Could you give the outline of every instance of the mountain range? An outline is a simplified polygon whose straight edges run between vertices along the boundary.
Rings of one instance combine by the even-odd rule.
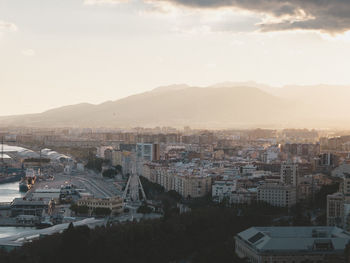
[[[170,126],[181,127],[186,125],[203,128],[246,128],[259,127],[268,128],[298,127],[319,128],[348,127],[350,122],[350,86],[334,86],[326,85],[304,86],[286,86],[282,88],[276,88],[252,82],[238,83],[225,82],[207,87],[193,87],[183,84],[160,87],[148,92],[134,95],[125,98],[96,105],[85,103],[61,107],[36,114],[0,117],[0,126],[56,127],[141,127]]]

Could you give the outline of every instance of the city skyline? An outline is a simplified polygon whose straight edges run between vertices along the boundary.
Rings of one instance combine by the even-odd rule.
[[[30,0],[0,0],[0,263],[113,263],[117,262],[164,263],[236,263],[259,262],[290,263],[350,263],[350,73],[350,0]]]
[[[332,2],[331,9],[326,2],[315,7],[315,0],[306,5],[301,1],[246,1],[244,5],[236,1],[119,1],[109,0],[39,1],[1,0],[0,5],[0,77],[1,96],[0,116],[17,114],[41,112],[52,108],[85,102],[96,104],[151,90],[156,87],[178,83],[184,83],[194,86],[205,86],[225,81],[243,82],[252,81],[277,86],[290,84],[307,85],[319,84],[344,85],[350,84],[350,78],[346,71],[350,64],[347,58],[350,52],[350,37],[346,15],[349,5],[343,1]]]

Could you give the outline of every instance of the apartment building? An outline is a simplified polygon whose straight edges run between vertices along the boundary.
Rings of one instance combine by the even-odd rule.
[[[327,196],[327,225],[330,226],[335,226],[343,228],[344,222],[344,207],[345,197],[343,193],[338,192]]]
[[[281,167],[280,177],[281,179],[281,183],[294,186],[295,188],[298,184],[298,165],[296,164],[282,164]]]
[[[282,207],[290,207],[296,204],[296,189],[295,187],[291,185],[277,184],[264,184],[266,185],[259,186],[257,192],[257,200],[265,202],[273,206]]]
[[[212,186],[212,195],[213,199],[215,199],[220,202],[221,201],[226,197],[229,197],[232,193],[232,192],[236,190],[236,184],[234,180],[228,180],[230,181],[224,180],[226,181],[215,181]]]

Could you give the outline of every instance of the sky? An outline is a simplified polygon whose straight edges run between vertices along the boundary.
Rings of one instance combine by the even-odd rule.
[[[307,0],[154,0],[0,0],[0,115],[8,115],[39,112],[56,107],[84,102],[97,103],[122,98],[133,94],[147,91],[159,86],[184,83],[195,86],[204,86],[220,82],[231,81],[237,82],[252,81],[277,86],[292,84],[304,85],[323,84],[350,84],[350,31],[350,2],[346,0],[335,0],[329,1]]]

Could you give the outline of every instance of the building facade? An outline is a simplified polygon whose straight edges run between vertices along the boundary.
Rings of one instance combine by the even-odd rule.
[[[114,196],[116,197],[106,198],[102,198],[86,197],[78,200],[77,203],[78,206],[86,206],[89,208],[89,212],[92,213],[94,209],[99,208],[105,208],[110,209],[112,213],[121,213],[123,209],[124,204],[123,203],[123,199],[118,196]]]
[[[273,206],[282,207],[290,207],[296,204],[296,189],[295,187],[291,185],[275,184],[268,184],[260,186],[259,185],[257,192],[257,200],[261,202],[265,202]]]
[[[344,203],[345,201],[344,194],[339,192],[327,196],[327,225],[330,226],[335,226],[343,228],[344,222]]]
[[[296,164],[282,164],[281,167],[280,178],[281,176],[281,181],[283,184],[292,185],[295,187],[298,185],[298,165]]]

